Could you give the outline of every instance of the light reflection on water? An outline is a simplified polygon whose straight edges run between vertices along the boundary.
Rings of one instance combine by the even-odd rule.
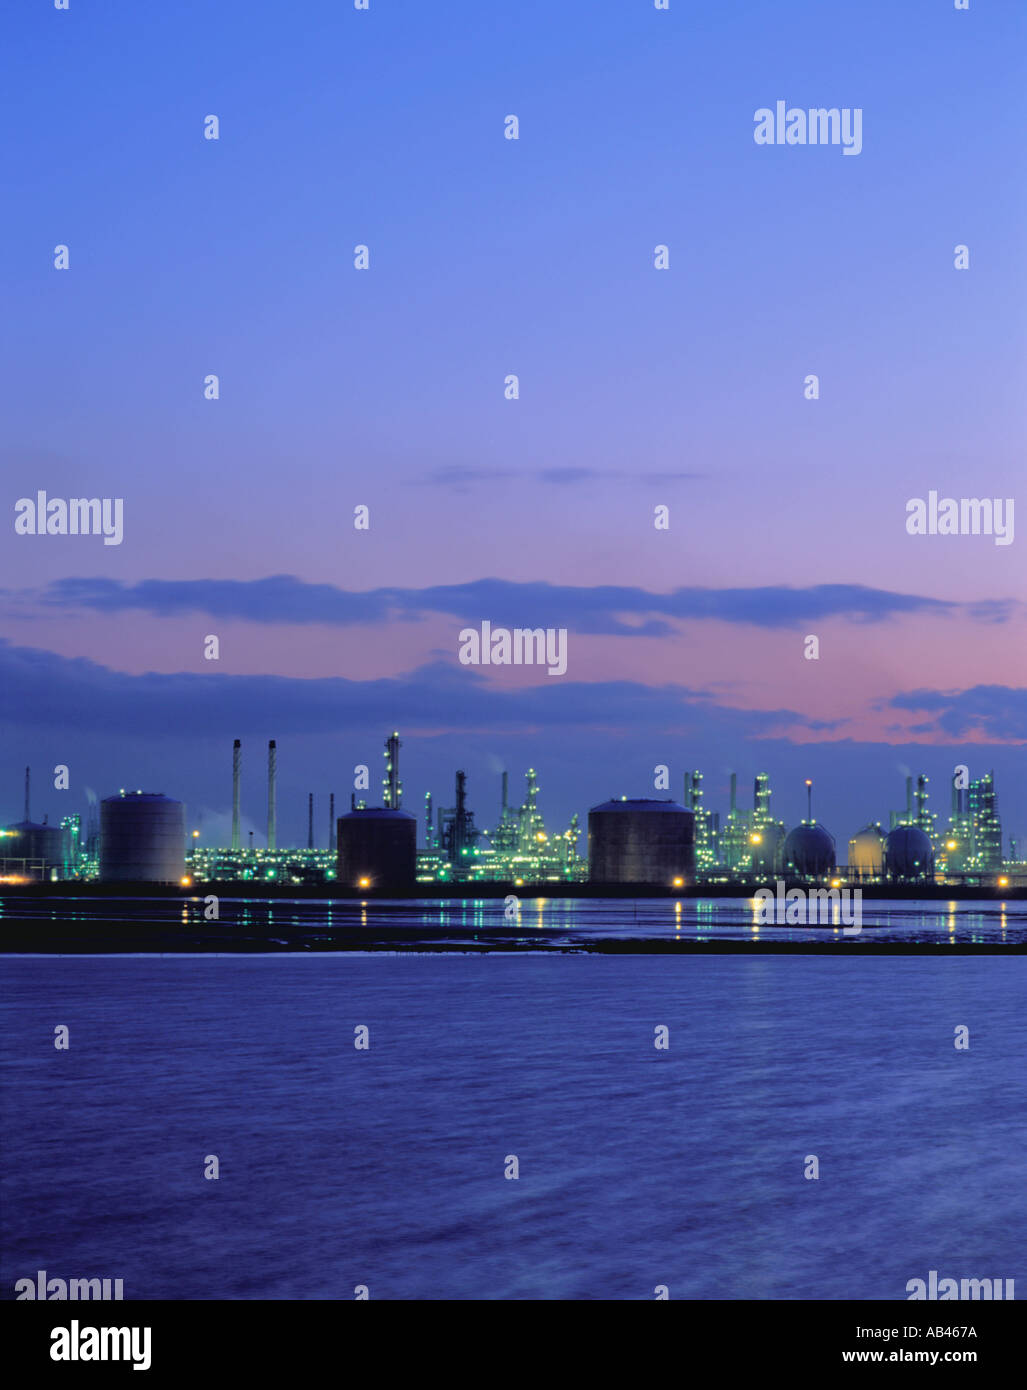
[[[254,944],[273,928],[277,942],[310,940],[353,947],[352,933],[367,934],[369,945],[395,941],[398,947],[469,942],[535,948],[583,946],[600,941],[750,941],[756,943],[844,943],[851,946],[867,942],[1027,945],[1027,902],[987,900],[863,900],[860,932],[844,931],[849,915],[840,916],[836,906],[825,925],[767,924],[755,898],[598,899],[522,898],[518,907],[501,898],[388,900],[262,899],[220,898],[218,921],[205,921],[203,895],[187,898],[0,898],[0,923],[73,925],[88,936],[107,927],[123,929],[129,924],[186,931],[194,941],[205,935],[229,945],[234,934]],[[162,949],[175,949],[173,941],[164,941]]]

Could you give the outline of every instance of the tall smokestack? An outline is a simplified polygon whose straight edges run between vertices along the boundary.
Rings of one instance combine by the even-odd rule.
[[[466,809],[466,773],[459,769],[456,773],[456,801],[453,837],[453,859],[459,863],[460,854],[466,845],[467,814]]]
[[[812,781],[807,778],[805,784],[807,789],[808,809],[808,821],[811,825],[813,822],[812,811]]]
[[[30,812],[30,768],[26,765],[25,772],[25,793],[24,820],[29,823],[31,819]]]
[[[235,739],[233,746],[233,800],[231,848],[234,852],[240,850],[240,791],[241,769],[241,740]]]
[[[737,796],[737,774],[733,772],[730,777],[730,812],[733,818],[736,812]]]
[[[394,731],[385,744],[386,776],[383,783],[385,809],[400,810],[402,788],[399,778],[399,756],[400,740],[398,736],[398,732]]]
[[[906,823],[911,824],[913,820],[912,808],[913,804],[913,797],[912,786],[913,780],[911,775],[906,776]]]
[[[270,740],[268,746],[268,799],[267,822],[267,846],[269,851],[274,851],[276,847],[276,740]]]
[[[431,791],[425,793],[425,847],[430,851],[433,847],[433,804]]]
[[[312,792],[308,796],[308,849],[313,849],[314,845],[314,797]]]
[[[501,805],[504,819],[508,806],[508,772],[504,770],[502,773]]]
[[[329,825],[328,848],[330,852],[334,852],[336,848],[335,796],[331,792],[329,807]]]

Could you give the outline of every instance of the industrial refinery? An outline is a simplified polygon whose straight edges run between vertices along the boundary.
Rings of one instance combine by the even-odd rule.
[[[80,815],[66,816],[56,825],[31,819],[31,770],[25,770],[24,818],[0,831],[0,882],[15,884],[85,882],[178,886],[236,883],[269,889],[301,887],[331,894],[390,893],[407,897],[451,889],[578,891],[737,891],[779,878],[794,883],[909,889],[947,886],[991,890],[1027,888],[1027,867],[1011,842],[1005,858],[993,772],[974,779],[957,769],[945,822],[931,806],[927,776],[906,776],[904,807],[881,821],[871,820],[841,841],[815,817],[813,780],[805,780],[806,817],[789,828],[771,809],[772,791],[768,774],[755,775],[751,807],[739,804],[737,774],[731,773],[725,817],[706,805],[701,770],[684,773],[681,801],[619,796],[590,808],[584,846],[577,814],[560,830],[546,826],[537,771],[528,767],[521,801],[511,800],[508,771],[498,776],[497,813],[490,827],[477,821],[465,770],[455,770],[451,804],[440,805],[428,791],[420,817],[403,807],[399,733],[385,739],[380,805],[356,794],[370,790],[370,769],[358,764],[348,810],[337,816],[335,792],[327,793],[328,821],[316,831],[314,792],[308,793],[306,846],[278,844],[278,745],[273,738],[266,746],[266,830],[261,843],[253,830],[242,833],[243,746],[237,738],[232,747],[231,837],[228,845],[203,844],[199,828],[190,829],[186,804],[161,792],[121,789],[90,808],[85,826]]]

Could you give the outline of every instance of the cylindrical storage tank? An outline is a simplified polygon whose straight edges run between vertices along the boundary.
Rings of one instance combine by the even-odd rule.
[[[183,803],[159,794],[140,792],[122,792],[102,800],[100,810],[100,879],[111,881],[131,881],[179,884],[185,872],[185,824]]]
[[[805,878],[822,878],[834,871],[836,864],[834,837],[820,824],[804,822],[790,831],[784,843],[783,858],[783,870],[786,876]]]
[[[47,877],[52,869],[63,870],[68,855],[67,834],[60,827],[23,821],[5,828],[5,833],[0,856],[18,860],[43,861],[45,867],[44,872]]]
[[[926,833],[918,827],[911,825],[900,825],[891,830],[885,842],[884,853],[884,872],[887,879],[893,881],[915,882],[933,879],[934,871],[934,855],[930,840]]]
[[[63,863],[65,856],[65,834],[59,827],[23,821],[6,828],[4,853],[13,857],[46,861],[47,865],[58,866]]]
[[[413,815],[400,810],[368,808],[354,810],[339,818],[337,824],[337,873],[340,887],[350,889],[409,891],[415,881],[417,820]]]
[[[694,814],[673,800],[623,799],[609,801],[591,809],[588,816],[589,881],[597,884],[630,886],[687,887],[695,883]]]
[[[880,878],[883,872],[884,836],[879,825],[872,823],[859,830],[849,841],[848,866],[851,876],[861,879],[873,879]]]

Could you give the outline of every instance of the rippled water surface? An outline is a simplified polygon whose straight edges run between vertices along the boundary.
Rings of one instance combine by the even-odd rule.
[[[710,955],[320,954],[2,958],[0,1289],[8,1299],[18,1277],[123,1277],[126,1298],[350,1298],[361,1283],[377,1298],[650,1298],[660,1283],[676,1298],[905,1298],[906,1281],[938,1269],[943,1276],[1012,1278],[1027,1289],[1024,956]],[[56,1024],[70,1028],[70,1050],[54,1050]],[[807,1155],[819,1157],[820,1179],[803,1179]],[[954,1049],[956,1027],[969,1028],[970,1050]],[[220,1179],[204,1180],[206,1157],[219,1158]],[[369,1028],[369,1050],[353,1048],[358,1027]],[[669,1028],[669,1048],[654,1048],[657,1027]],[[517,1181],[503,1177],[512,1155],[520,1162]]]

